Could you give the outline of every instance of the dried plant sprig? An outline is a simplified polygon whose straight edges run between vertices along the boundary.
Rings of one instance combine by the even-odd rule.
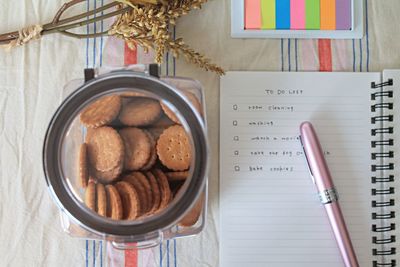
[[[116,1],[133,7],[134,5],[139,4],[145,5],[146,4],[155,4],[162,3],[161,1],[157,0],[116,0]]]
[[[182,39],[174,40],[170,39],[172,40],[169,40],[168,45],[167,45],[172,52],[173,56],[178,58],[181,53],[186,59],[186,60],[199,66],[207,71],[212,71],[220,75],[224,75],[226,73],[225,72],[222,68],[217,65],[213,63],[211,63],[211,60],[207,58],[203,55],[195,51],[182,41]]]
[[[213,63],[207,58],[192,49],[180,39],[174,40],[169,30],[169,25],[175,25],[177,19],[195,9],[199,9],[209,0],[117,0],[101,7],[70,17],[62,18],[65,11],[74,6],[86,0],[70,0],[61,7],[56,14],[52,22],[42,25],[35,25],[26,27],[18,31],[0,34],[0,46],[4,46],[8,50],[15,47],[24,45],[32,40],[38,39],[44,35],[54,33],[59,33],[76,38],[89,38],[96,37],[107,34],[116,36],[125,40],[131,49],[135,49],[136,45],[142,46],[146,52],[151,49],[155,50],[155,59],[157,63],[162,63],[165,52],[170,51],[175,58],[182,54],[188,62],[193,63],[206,70],[213,71],[221,75],[224,73],[223,69]],[[101,21],[111,17],[116,17],[116,20],[108,31],[96,33],[79,34],[68,31],[74,28],[81,27],[93,23]],[[113,9],[117,6],[117,10]],[[105,13],[106,10],[110,12]]]
[[[119,16],[115,22],[111,27],[108,34],[124,39],[133,50],[136,44],[141,46],[147,51],[151,49],[155,50],[155,59],[157,63],[162,63],[166,51],[170,51],[174,57],[179,57],[179,55],[183,55],[187,61],[195,64],[203,69],[215,72],[220,75],[224,75],[224,70],[215,64],[211,63],[211,60],[192,49],[180,39],[174,40],[169,30],[169,24],[174,25],[177,19],[182,16],[189,13],[193,9],[199,9],[208,0],[169,0],[167,5],[161,2],[155,5],[134,5],[132,10]],[[135,1],[133,0],[121,0],[124,1]]]

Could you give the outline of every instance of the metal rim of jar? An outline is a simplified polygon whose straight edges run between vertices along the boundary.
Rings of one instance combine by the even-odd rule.
[[[66,98],[54,114],[49,124],[46,134],[43,149],[43,166],[47,185],[56,201],[61,208],[87,228],[98,233],[117,236],[131,236],[147,234],[166,228],[177,222],[191,206],[202,191],[208,172],[208,144],[204,126],[201,118],[173,87],[155,78],[131,71],[121,70],[98,76],[94,79],[87,82]],[[195,161],[192,172],[192,176],[186,190],[175,204],[168,208],[168,212],[161,213],[162,216],[152,216],[144,223],[117,221],[101,217],[86,209],[82,209],[82,205],[73,195],[69,189],[61,172],[61,149],[63,136],[74,116],[70,115],[81,109],[83,104],[94,96],[103,94],[115,88],[137,88],[152,93],[169,102],[179,110],[190,127],[195,152]]]

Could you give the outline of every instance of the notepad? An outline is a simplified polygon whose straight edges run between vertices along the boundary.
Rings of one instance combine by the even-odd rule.
[[[362,38],[363,34],[363,0],[232,0],[232,36],[243,38]]]
[[[220,267],[249,266],[270,266],[339,267],[344,265],[324,209],[321,205],[309,174],[299,139],[299,124],[304,121],[312,122],[318,134],[336,187],[347,226],[361,266],[383,266],[396,260],[396,250],[399,246],[396,237],[399,233],[395,224],[395,217],[399,215],[397,171],[395,167],[400,140],[394,126],[400,117],[400,71],[386,71],[382,73],[285,73],[263,72],[229,72],[221,78],[220,105]]]

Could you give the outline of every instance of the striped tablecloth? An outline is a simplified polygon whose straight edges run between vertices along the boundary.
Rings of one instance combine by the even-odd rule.
[[[139,50],[135,52],[129,51],[122,42],[112,38],[99,38],[92,40],[77,40],[58,35],[51,35],[8,53],[0,50],[0,229],[0,266],[189,266],[218,266],[219,235],[218,174],[219,76],[202,71],[180,59],[175,61],[169,54],[162,68],[163,74],[196,78],[205,86],[210,138],[213,160],[210,177],[210,194],[208,219],[205,231],[197,237],[167,241],[152,250],[117,252],[104,242],[74,239],[62,232],[59,222],[59,214],[47,191],[41,166],[41,149],[47,125],[53,113],[63,98],[63,86],[69,80],[82,77],[84,67],[96,67],[102,65],[118,65],[151,61],[151,56],[145,55]],[[175,30],[177,37],[182,37],[194,48],[205,53],[227,70],[312,71],[380,71],[385,68],[400,68],[400,15],[400,0],[366,0],[365,20],[366,34],[362,40],[302,40],[298,39],[248,40],[230,38],[230,0],[211,0],[199,11],[193,12],[179,21]],[[32,24],[49,22],[63,0],[21,0],[17,1],[2,1],[0,11],[1,22],[0,33]],[[82,10],[104,4],[103,0],[89,0],[81,6]],[[96,24],[96,32],[107,25]]]

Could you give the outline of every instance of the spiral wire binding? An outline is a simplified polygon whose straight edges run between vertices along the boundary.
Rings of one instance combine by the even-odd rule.
[[[392,185],[394,181],[394,174],[385,174],[389,171],[394,170],[394,162],[384,162],[385,159],[394,159],[394,153],[392,149],[394,145],[394,139],[387,137],[394,133],[394,127],[383,127],[384,122],[393,122],[393,115],[385,115],[385,111],[393,110],[393,103],[390,103],[390,99],[393,98],[393,90],[387,90],[386,87],[393,86],[393,80],[390,79],[382,83],[371,82],[371,89],[379,89],[375,92],[371,93],[371,100],[377,102],[371,106],[371,112],[377,114],[377,116],[371,116],[371,124],[375,126],[371,131],[371,136],[377,138],[371,142],[371,147],[381,151],[371,153],[371,159],[376,162],[371,165],[371,171],[375,174],[371,178],[371,183],[377,186],[371,189],[371,195],[380,199],[371,201],[371,205],[373,209],[372,220],[377,222],[372,224],[372,230],[374,234],[372,240],[373,244],[378,245],[380,248],[373,248],[372,255],[378,259],[373,261],[373,267],[385,266],[396,267],[397,263],[396,259],[383,260],[385,256],[391,256],[396,254],[396,248],[393,246],[396,241],[396,236],[392,233],[396,228],[396,224],[392,222],[396,215],[395,211],[389,209],[395,205],[395,199],[391,197],[395,194],[395,189]],[[386,196],[390,199],[385,199]]]

